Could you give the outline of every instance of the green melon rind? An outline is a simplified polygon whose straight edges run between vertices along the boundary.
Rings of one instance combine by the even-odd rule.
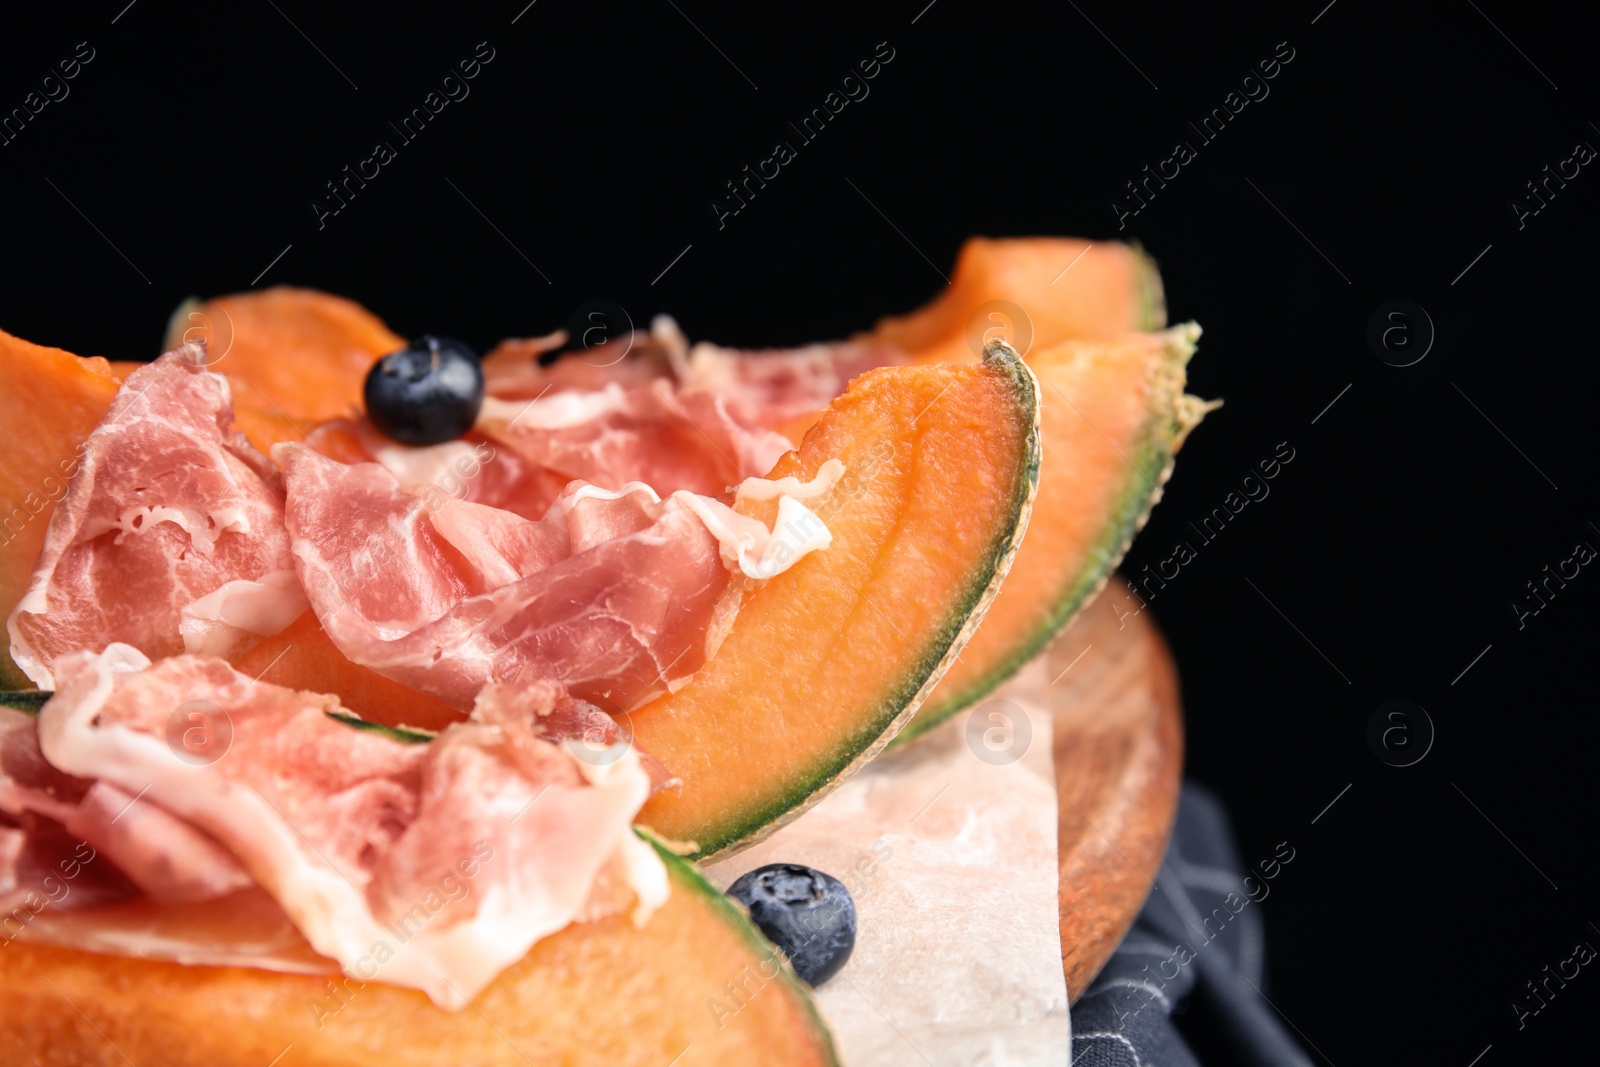
[[[675,891],[687,891],[702,899],[708,912],[734,929],[755,960],[775,959],[779,965],[782,988],[798,1002],[820,1049],[825,1055],[827,1063],[839,1067],[840,1062],[830,1030],[804,983],[796,975],[785,956],[752,922],[746,909],[709,882],[693,864],[673,850],[664,840],[647,828],[635,826],[635,832],[653,848],[666,867]]]
[[[798,817],[879,754],[913,717],[971,637],[998,592],[1022,542],[1038,487],[1040,452],[1039,382],[1015,350],[1003,341],[993,341],[984,350],[983,363],[1006,374],[1016,390],[1019,412],[1028,428],[1019,475],[1013,491],[1011,521],[999,531],[975,570],[975,578],[942,627],[932,633],[923,653],[906,667],[901,682],[882,697],[874,711],[863,718],[858,733],[833,749],[835,756],[807,769],[804,776],[783,792],[739,813],[735,821],[696,828],[695,850],[687,854],[697,862],[710,862],[757,843]]]
[[[1138,241],[1133,241],[1130,246],[1136,259],[1135,282],[1139,294],[1138,301],[1140,321],[1135,328],[1138,332],[1158,332],[1167,327],[1167,313],[1163,283],[1157,264]]]
[[[346,711],[324,713],[332,720],[353,729],[380,734],[392,740],[410,744],[425,743],[433,740],[437,735],[431,732],[402,727],[394,727],[366,720]],[[44,704],[55,694],[51,691],[0,691],[0,707],[30,715],[37,715]]]
[[[702,899],[709,914],[732,928],[756,961],[774,957],[779,963],[781,986],[798,1004],[814,1039],[828,1064],[839,1065],[839,1060],[830,1031],[806,988],[784,957],[750,920],[747,911],[716,888],[689,862],[682,858],[655,834],[644,828],[635,828],[635,832],[653,848],[666,867],[675,891],[687,891]],[[389,727],[332,712],[329,716],[347,726],[376,732],[407,743],[423,743],[431,739],[431,734]],[[0,708],[33,716],[54,693],[34,691],[0,691]]]
[[[675,891],[686,891],[700,898],[708,914],[731,928],[750,952],[752,960],[777,959],[781,988],[797,1002],[813,1039],[828,1064],[837,1066],[840,1062],[828,1027],[807,989],[795,973],[787,960],[751,921],[746,910],[715,887],[690,863],[672,851],[659,837],[643,828],[635,828],[635,832],[653,848],[666,867]],[[47,692],[13,692],[0,692],[0,708],[35,716],[40,706],[54,694]],[[416,743],[428,741],[429,735],[386,727],[350,717],[336,714],[329,716],[347,725],[362,729],[374,729],[398,740]]]
[[[52,691],[26,690],[14,690],[10,691],[0,691],[0,706],[18,712],[32,716],[36,716],[44,704],[54,695]]]
[[[1044,622],[990,670],[959,691],[926,708],[890,743],[896,747],[909,743],[978,701],[1012,676],[1088,606],[1099,593],[1160,500],[1175,465],[1175,456],[1187,435],[1215,405],[1183,392],[1184,368],[1194,354],[1201,331],[1196,323],[1187,323],[1164,331],[1165,357],[1158,366],[1154,402],[1138,446],[1132,450],[1130,474],[1091,553],[1089,563],[1060,590]]]
[[[362,731],[377,733],[390,739],[409,744],[427,743],[435,739],[436,733],[412,728],[391,726],[363,719],[351,712],[324,712],[331,719],[345,726]]]

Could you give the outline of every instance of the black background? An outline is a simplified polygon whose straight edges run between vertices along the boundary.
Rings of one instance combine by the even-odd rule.
[[[955,0],[752,12],[683,0],[595,6],[552,0],[399,8],[252,0],[222,14],[208,4],[60,4],[46,24],[0,15],[0,109],[15,107],[82,40],[95,57],[0,155],[4,232],[0,326],[32,340],[114,358],[150,358],[179,300],[283,282],[320,287],[359,299],[404,334],[441,331],[480,345],[557,328],[586,299],[613,300],[639,321],[670,310],[692,338],[773,346],[844,335],[931,298],[968,234],[1137,237],[1161,264],[1172,319],[1205,325],[1190,391],[1228,401],[1190,439],[1167,494],[1124,568],[1153,566],[1283,441],[1296,458],[1153,602],[1178,658],[1188,708],[1188,770],[1228,800],[1248,862],[1287,840],[1297,852],[1266,900],[1272,1002],[1324,1061],[1459,1063],[1537,1062],[1575,1041],[1600,992],[1589,966],[1519,1030],[1511,1000],[1582,941],[1600,947],[1600,902],[1592,863],[1595,697],[1576,681],[1592,666],[1599,576],[1590,565],[1520,630],[1511,600],[1582,541],[1600,547],[1589,455],[1597,371],[1590,314],[1600,175],[1591,163],[1520,229],[1511,201],[1580,142],[1600,147],[1591,40],[1567,9],[1488,0],[1401,11],[1367,0],[1133,10],[1088,0],[1044,10]],[[708,203],[885,40],[895,57],[847,110],[721,230]],[[483,40],[495,58],[413,143],[320,230],[310,203],[346,164],[353,165]],[[1120,234],[1110,201],[1154,164],[1282,41],[1295,58]],[[1366,743],[1368,716],[1391,698],[1424,706],[1438,733],[1425,760],[1404,769],[1384,765]],[[1403,369],[1381,363],[1365,340],[1372,310],[1396,297],[1424,307],[1438,334],[1426,359]]]

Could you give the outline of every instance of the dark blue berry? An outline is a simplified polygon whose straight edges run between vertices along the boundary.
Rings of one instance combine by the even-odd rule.
[[[364,400],[369,420],[383,433],[400,442],[413,445],[432,445],[456,439],[470,429],[478,415],[484,395],[484,375],[476,353],[460,341],[426,334],[397,351],[384,356],[371,368],[364,383]]]
[[[814,987],[835,975],[850,957],[856,940],[857,913],[851,896],[839,879],[804,865],[780,863],[767,865],[742,875],[726,892],[746,906],[755,924],[785,954],[798,976]]]

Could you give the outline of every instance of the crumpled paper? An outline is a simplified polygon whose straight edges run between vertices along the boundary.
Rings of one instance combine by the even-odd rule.
[[[859,924],[856,949],[844,969],[815,992],[845,1063],[857,1067],[1066,1064],[1070,1059],[1070,1026],[1058,928],[1057,824],[1050,714],[1032,695],[1038,691],[1044,663],[1038,660],[991,698],[902,751],[882,755],[801,817],[760,844],[705,868],[706,877],[723,889],[748,870],[773,862],[800,862],[832,874],[845,884],[857,905]]]

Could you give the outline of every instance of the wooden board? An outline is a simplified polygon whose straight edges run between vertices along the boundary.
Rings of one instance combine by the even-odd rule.
[[[1098,599],[1047,649],[1054,716],[1054,763],[1058,789],[1059,925],[1069,1001],[1075,1001],[1095,978],[1131,925],[1153,885],[1168,840],[1176,810],[1182,763],[1182,721],[1175,664],[1149,609],[1141,606],[1116,574]]]

